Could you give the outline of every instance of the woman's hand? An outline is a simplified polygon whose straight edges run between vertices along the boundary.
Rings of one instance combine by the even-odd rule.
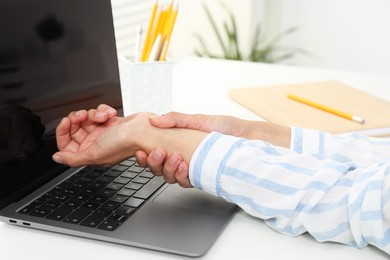
[[[290,143],[290,128],[272,124],[267,122],[243,120],[230,116],[196,114],[192,115],[174,112],[171,112],[162,116],[151,116],[150,121],[151,125],[160,128],[180,128],[191,129],[201,131],[208,133],[214,131],[224,134],[231,135],[248,139],[256,139],[265,141],[280,146],[289,147]],[[154,174],[166,176],[172,183],[177,182],[184,187],[191,187],[188,177],[188,164],[184,162],[178,153],[168,156],[164,148],[160,147],[149,154],[144,151],[140,150],[135,153],[138,164],[149,167]]]
[[[116,111],[112,108],[106,105],[101,105],[96,109],[92,109],[88,111],[83,110],[71,113],[61,121],[56,130],[57,144],[59,151],[53,155],[53,160],[59,163],[63,163],[72,167],[76,167],[84,165],[99,166],[113,165],[129,157],[133,156],[136,150],[141,148],[137,145],[137,140],[141,139],[141,134],[144,127],[151,127],[147,119],[153,114],[149,113],[141,113],[126,117],[116,117]]]

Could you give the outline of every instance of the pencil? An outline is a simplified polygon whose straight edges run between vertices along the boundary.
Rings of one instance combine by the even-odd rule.
[[[287,94],[288,98],[292,99],[299,102],[316,108],[327,112],[353,121],[364,125],[365,121],[362,117],[350,114],[333,108],[323,105],[307,99],[297,96],[293,94]]]
[[[167,24],[165,32],[166,36],[163,42],[162,50],[161,54],[159,58],[160,61],[164,61],[166,57],[167,52],[169,43],[172,33],[175,23],[178,12],[178,3],[173,10],[171,8],[171,14],[169,18],[168,24]]]
[[[142,52],[141,59],[143,61],[147,61],[148,57],[148,54],[150,47],[153,43],[151,43],[152,32],[156,16],[158,6],[158,2],[156,1],[153,7],[151,16],[149,22],[149,23],[146,35]]]
[[[136,37],[135,54],[134,61],[136,62],[141,61],[141,41],[143,29],[142,30],[142,25],[140,25],[137,31]]]

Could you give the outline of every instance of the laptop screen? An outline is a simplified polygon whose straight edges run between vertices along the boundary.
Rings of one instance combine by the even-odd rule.
[[[23,190],[28,192],[57,176],[63,167],[52,162],[51,156],[55,149],[54,130],[59,121],[71,111],[82,109],[94,108],[99,104],[104,103],[117,108],[121,107],[121,101],[117,58],[110,0],[0,0],[0,173],[0,209],[24,195]]]

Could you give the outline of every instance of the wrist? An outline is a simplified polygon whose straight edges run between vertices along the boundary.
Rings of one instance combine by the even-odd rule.
[[[247,128],[246,126],[247,132],[246,134],[248,139],[261,140],[272,144],[278,146],[289,148],[290,146],[291,135],[291,131],[290,127],[281,126],[267,122],[257,121],[249,121]]]

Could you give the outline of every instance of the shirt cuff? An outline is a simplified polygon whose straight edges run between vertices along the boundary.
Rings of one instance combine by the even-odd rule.
[[[290,146],[295,152],[303,154],[304,153],[310,154],[311,153],[317,153],[324,154],[324,142],[326,135],[325,133],[317,130],[308,129],[296,127],[291,127],[291,141]]]
[[[245,139],[227,135],[223,135],[219,133],[213,132],[204,138],[196,150],[190,162],[189,169],[189,178],[191,183],[194,187],[205,191],[216,196],[220,196],[219,191],[221,174],[226,161],[237,146],[245,140]]]

